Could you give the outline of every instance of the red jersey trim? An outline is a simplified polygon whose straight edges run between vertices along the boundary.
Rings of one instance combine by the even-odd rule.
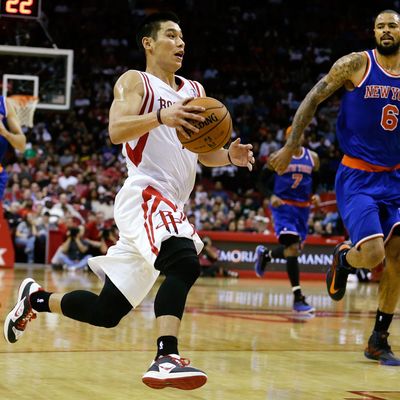
[[[155,237],[154,232],[153,217],[159,205],[162,201],[169,205],[173,211],[177,211],[177,206],[169,200],[162,195],[161,193],[151,186],[147,186],[147,188],[142,191],[142,195],[143,201],[142,207],[144,215],[144,225],[147,235],[150,244],[151,250],[155,255],[158,255],[159,251],[155,244]],[[151,208],[149,208],[150,203],[153,198]],[[177,230],[175,223],[174,225],[175,230]],[[168,227],[167,222],[164,226]]]
[[[196,87],[198,94],[198,95],[200,98],[202,94],[201,93],[200,87],[198,83],[199,82],[194,81],[193,82]]]
[[[133,164],[137,167],[141,163],[144,149],[148,139],[149,133],[148,131],[147,133],[140,137],[134,149],[133,150],[127,142],[125,145],[126,153]],[[144,86],[146,94],[146,96],[142,106],[140,110],[139,115],[143,115],[147,109],[147,113],[153,109],[154,101],[154,92],[151,86],[150,81],[147,75],[141,72],[140,73],[144,82]]]
[[[194,82],[190,80],[188,81],[199,98],[201,96],[199,91]]]
[[[181,90],[184,85],[184,79],[182,77],[176,76],[180,81],[180,83],[176,91],[177,92]]]

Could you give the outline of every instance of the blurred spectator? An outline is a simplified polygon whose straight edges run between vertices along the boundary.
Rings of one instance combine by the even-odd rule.
[[[26,255],[28,263],[34,263],[34,254],[36,237],[38,236],[38,231],[36,226],[35,219],[33,213],[28,213],[23,216],[22,220],[16,228],[15,235],[15,242],[17,246],[22,246],[23,250]]]
[[[67,239],[63,242],[57,250],[51,261],[53,268],[57,269],[61,266],[66,269],[73,270],[84,269],[87,265],[88,259],[93,256],[87,253],[89,247],[87,241],[83,239],[84,227],[80,225],[80,227],[70,227],[67,234]]]
[[[61,188],[65,190],[66,190],[68,186],[74,186],[78,183],[78,179],[74,176],[72,174],[72,167],[68,166],[64,168],[64,172],[58,179],[58,183]],[[72,158],[71,160],[68,164],[72,162]]]
[[[274,152],[279,149],[280,145],[274,139],[273,135],[270,133],[268,133],[265,141],[262,142],[259,152],[259,161],[264,162],[264,164],[267,160],[270,154]]]
[[[94,204],[92,202],[92,208],[94,212],[103,214],[105,220],[112,219],[113,219],[114,213],[113,196],[111,192],[108,191],[99,197],[99,201],[98,202]]]
[[[220,197],[225,203],[229,200],[229,196],[226,190],[224,189],[221,181],[216,181],[215,184],[214,188],[211,192],[211,196],[214,197]]]
[[[74,208],[69,202],[67,195],[63,192],[59,197],[59,202],[54,205],[51,209],[50,211],[50,215],[59,219],[60,218],[64,218],[70,216],[71,216],[77,219],[82,223],[84,223],[84,220],[80,213],[76,210]]]
[[[19,211],[20,211],[21,206],[19,202],[12,202],[11,205],[4,210],[4,216],[7,220],[12,232],[15,232],[15,230],[19,223],[20,223],[22,219]]]
[[[201,276],[206,277],[218,277],[216,276],[225,277],[230,277],[237,278],[240,276],[237,272],[224,267],[218,262],[218,249],[213,246],[211,238],[207,236],[202,238],[204,245],[203,249],[199,257],[201,269]]]

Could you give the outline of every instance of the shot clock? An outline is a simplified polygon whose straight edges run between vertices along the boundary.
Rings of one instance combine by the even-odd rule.
[[[37,19],[40,17],[41,9],[41,0],[0,0],[0,17],[28,18],[29,19]]]

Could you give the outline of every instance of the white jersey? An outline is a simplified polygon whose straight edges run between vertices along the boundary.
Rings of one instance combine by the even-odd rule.
[[[125,143],[123,147],[123,153],[126,158],[129,179],[141,186],[151,185],[175,202],[181,206],[187,201],[193,188],[195,181],[198,155],[183,148],[177,136],[176,129],[164,125],[160,125],[139,138]],[[176,102],[189,97],[201,97],[200,86],[197,82],[188,80],[179,76],[175,77],[180,80],[180,87],[175,90],[155,76],[144,72],[139,72],[142,78],[144,86],[144,95],[139,114],[146,114],[171,105]]]
[[[89,259],[88,264],[103,281],[106,274],[135,308],[150,290],[160,273],[153,267],[163,242],[173,236],[192,240],[198,255],[204,244],[182,210],[194,186],[198,156],[182,147],[174,128],[161,125],[137,139],[125,143],[123,150],[128,168],[128,177],[115,199],[114,210],[114,218],[119,230],[119,239],[116,245],[110,247],[106,255]],[[179,77],[181,85],[176,91],[159,79],[149,74],[140,72],[144,85],[144,96],[139,114],[149,113],[160,108],[164,108],[184,98],[200,96],[200,84]]]

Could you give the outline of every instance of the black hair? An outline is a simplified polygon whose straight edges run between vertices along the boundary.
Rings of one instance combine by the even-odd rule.
[[[384,10],[378,13],[375,19],[375,23],[379,15],[387,13],[390,14],[396,14],[399,18],[400,20],[400,14],[396,11],[391,9],[388,9]]]
[[[148,15],[139,25],[136,34],[136,42],[139,49],[143,50],[142,41],[143,37],[152,37],[154,40],[162,22],[168,21],[172,21],[178,24],[181,22],[178,17],[175,13],[171,12],[158,12]]]

